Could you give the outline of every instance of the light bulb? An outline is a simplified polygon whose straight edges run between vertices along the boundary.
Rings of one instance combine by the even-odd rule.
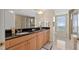
[[[41,11],[39,11],[38,14],[43,14],[43,12]]]
[[[12,11],[8,11],[12,14],[15,12],[11,10]]]

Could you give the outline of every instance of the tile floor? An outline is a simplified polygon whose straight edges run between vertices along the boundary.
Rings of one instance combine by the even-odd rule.
[[[46,45],[41,48],[41,50],[53,50],[53,42],[48,42]]]

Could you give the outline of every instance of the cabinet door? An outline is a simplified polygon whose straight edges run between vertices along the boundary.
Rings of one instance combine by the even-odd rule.
[[[28,41],[28,50],[35,50],[36,48],[36,37],[34,37],[29,40]]]
[[[47,31],[43,31],[43,43],[46,44],[47,42]]]
[[[43,45],[43,32],[40,32],[36,35],[38,35],[37,42],[37,49],[40,49]]]
[[[49,42],[50,38],[50,31],[48,29],[46,32],[46,43]]]
[[[10,50],[25,50],[26,46],[25,47],[25,43],[20,43],[22,44],[19,44],[9,49]]]
[[[43,32],[43,44],[45,44],[49,41],[50,37],[50,32],[51,31],[47,30]]]
[[[9,40],[7,41],[5,41],[5,49],[9,48],[10,47]]]
[[[49,43],[50,39],[50,30],[48,30],[47,33],[47,40]]]
[[[28,41],[25,41],[25,50],[29,50],[29,48]]]

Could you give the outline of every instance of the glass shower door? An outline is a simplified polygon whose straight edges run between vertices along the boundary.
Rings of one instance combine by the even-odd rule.
[[[73,14],[72,21],[72,30],[73,34],[78,34],[78,26],[79,28],[78,21],[79,23],[78,18],[78,14]]]
[[[55,37],[57,44],[57,49],[65,49],[66,48],[65,43],[65,42],[67,38],[67,34],[66,36],[67,32],[67,19],[66,15],[58,15],[60,16],[56,16],[56,21],[55,30],[56,34]]]
[[[72,39],[74,43],[73,44],[73,49],[79,49],[77,46],[79,45],[77,39],[78,34],[79,36],[78,28],[79,26],[78,21],[79,23],[78,17],[78,13],[73,13],[72,16],[72,33],[73,37],[72,35],[71,41]]]

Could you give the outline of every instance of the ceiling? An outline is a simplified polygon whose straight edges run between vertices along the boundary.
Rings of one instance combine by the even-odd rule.
[[[67,14],[69,10],[70,9],[56,9],[54,10],[55,14],[56,15]]]
[[[36,14],[34,10],[32,9],[14,9],[15,14],[23,15],[28,16],[35,16]]]
[[[45,11],[50,11],[50,10],[54,11],[55,15],[64,14],[65,14],[70,10],[68,9],[13,9],[14,13],[16,14],[28,16],[35,16],[36,15],[39,10],[40,12],[40,10],[44,12]],[[12,10],[11,8],[9,11]]]

